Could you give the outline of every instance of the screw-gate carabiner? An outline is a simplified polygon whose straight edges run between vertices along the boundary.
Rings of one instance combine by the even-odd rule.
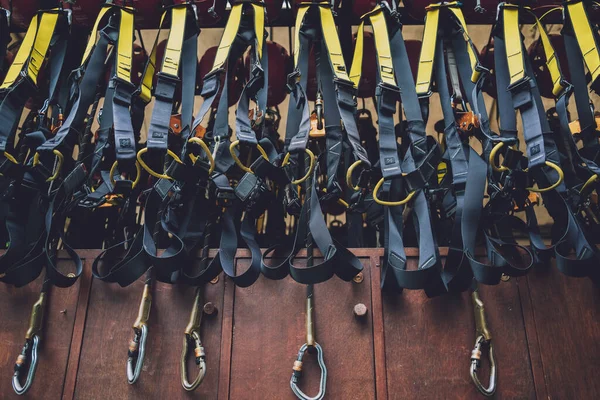
[[[42,291],[38,299],[32,308],[29,327],[25,337],[25,343],[21,352],[17,358],[14,368],[14,373],[12,382],[13,388],[16,394],[21,395],[25,394],[31,386],[34,378],[38,360],[38,349],[43,321],[46,298],[46,292]],[[20,378],[27,366],[28,368],[25,383],[21,384]]]
[[[137,318],[133,325],[134,335],[134,339],[130,342],[128,354],[127,367],[127,373],[128,383],[131,384],[135,383],[139,378],[143,365],[145,353],[145,348],[148,332],[148,328],[147,323],[151,307],[152,297],[150,292],[151,290],[151,285],[148,281],[144,287],[143,294]]]
[[[496,392],[496,382],[497,374],[492,341],[492,336],[487,326],[484,305],[479,296],[477,288],[472,291],[472,300],[474,308],[474,312],[476,329],[476,339],[474,348],[471,354],[471,359],[470,374],[473,382],[479,391],[484,395],[490,397]],[[488,350],[488,355],[490,363],[490,374],[488,387],[484,386],[478,378],[477,371],[481,363],[482,348],[487,346]]]
[[[200,338],[200,331],[202,320],[203,310],[201,306],[202,297],[200,288],[197,288],[192,311],[190,316],[190,320],[184,332],[183,347],[181,359],[181,381],[183,388],[187,391],[193,391],[201,384],[206,374],[205,351]],[[188,382],[187,361],[189,342],[194,344],[195,361],[199,370],[197,375],[193,382]]]

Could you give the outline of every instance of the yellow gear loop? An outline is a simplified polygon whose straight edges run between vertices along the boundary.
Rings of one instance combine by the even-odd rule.
[[[580,193],[585,193],[589,187],[599,179],[599,175],[597,174],[596,174],[592,176],[585,182],[580,191]]]
[[[411,192],[403,199],[399,201],[386,201],[379,199],[377,194],[384,182],[384,178],[381,178],[376,185],[373,191],[373,200],[378,204],[385,206],[401,206],[407,204],[413,198],[416,193],[416,191]]]
[[[364,161],[358,160],[351,164],[347,171],[346,176],[346,182],[348,187],[353,189],[354,191],[358,191],[361,189],[358,185],[354,185],[352,181],[352,177],[354,170]]]
[[[500,165],[500,166],[496,165],[495,160],[497,152],[504,146],[504,142],[498,142],[493,148],[490,153],[489,159],[489,163],[492,167],[494,171],[499,172],[504,172],[509,170],[509,168],[505,166]]]
[[[147,171],[150,175],[159,179],[163,179],[172,180],[172,177],[163,173],[163,174],[158,173],[151,169],[145,162],[142,157],[148,150],[147,148],[143,148],[138,152],[136,157],[138,162],[143,169]],[[180,164],[184,164],[183,163],[180,158],[171,150],[167,148],[167,155]]]
[[[196,137],[193,137],[188,140],[188,143],[191,143],[198,144],[206,154],[210,164],[210,167],[208,173],[210,176],[214,171],[216,165],[215,161],[206,143],[201,139]],[[190,158],[191,158],[194,164],[195,164],[196,161],[198,157],[197,157],[192,154],[190,154]]]
[[[64,157],[62,153],[58,150],[54,149],[53,154],[57,157],[58,163],[56,166],[54,174],[50,177],[46,179],[46,182],[50,182],[56,180],[58,177],[62,168],[63,163],[64,161]],[[33,161],[33,165],[34,167],[40,164],[40,154],[41,153],[37,152],[34,154]]]
[[[541,188],[529,187],[525,189],[527,190],[536,193],[541,193],[550,191],[554,189],[559,186],[562,182],[564,178],[564,173],[560,167],[552,162],[546,161],[545,164],[546,166],[551,168],[558,172],[559,178],[555,183],[550,186],[546,188]],[[527,172],[529,170],[527,169],[523,171]]]
[[[132,189],[134,189],[138,184],[140,180],[141,174],[141,167],[139,162],[135,162],[136,172],[136,177],[132,184]],[[114,161],[114,162],[109,172],[111,184],[114,186],[116,185],[116,182],[114,178],[115,173],[117,169],[118,163],[118,161]]]
[[[242,164],[238,157],[235,153],[235,148],[240,144],[240,140],[235,140],[230,144],[229,149],[231,155],[237,166],[245,172],[249,173],[254,174],[254,173],[251,168],[248,167]],[[265,151],[260,144],[256,143],[256,147],[261,154],[264,159],[268,161],[269,161],[268,155],[267,155]]]
[[[291,181],[292,184],[297,185],[298,185],[306,181],[313,172],[314,171],[316,158],[314,154],[311,150],[307,149],[305,149],[305,153],[309,156],[310,160],[309,170],[308,171],[305,176],[299,179]],[[283,161],[281,165],[283,167],[285,167],[289,162],[291,154],[288,152],[285,156]]]
[[[6,150],[3,155],[4,155],[5,158],[14,164],[20,164],[16,158],[8,152]]]

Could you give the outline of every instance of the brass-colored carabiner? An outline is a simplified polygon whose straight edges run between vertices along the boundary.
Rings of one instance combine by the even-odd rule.
[[[401,206],[407,204],[413,198],[417,191],[411,191],[404,199],[397,201],[386,201],[379,199],[377,194],[384,182],[384,178],[381,178],[378,182],[373,190],[373,200],[378,204],[385,206]]]
[[[181,358],[181,380],[183,388],[187,391],[193,391],[201,384],[206,374],[205,351],[201,341],[200,330],[202,321],[203,311],[201,304],[202,300],[201,289],[197,288],[189,323],[185,328],[183,342],[183,348]],[[195,361],[198,368],[198,374],[192,383],[188,382],[187,363],[188,349],[191,342],[194,346]]]
[[[150,283],[146,283],[144,287],[142,298],[139,309],[138,316],[133,325],[134,337],[129,346],[127,365],[127,371],[128,383],[131,384],[135,383],[138,379],[140,375],[144,361],[146,340],[147,340],[148,330],[147,322],[150,314],[152,300]]]
[[[142,168],[148,172],[152,176],[161,179],[172,180],[172,177],[163,173],[161,174],[151,169],[145,162],[142,157],[147,151],[148,153],[148,148],[144,148],[139,150],[136,156],[138,162]],[[168,155],[179,164],[183,164],[180,158],[171,150],[167,148],[167,155]]]
[[[309,168],[307,173],[301,179],[293,180],[290,182],[294,185],[299,185],[304,182],[310,177],[314,170],[316,158],[313,152],[308,149],[304,149],[305,153],[309,156],[310,162]],[[284,167],[288,165],[290,161],[291,153],[288,152],[284,157],[281,166]]]
[[[205,153],[209,161],[210,165],[208,173],[210,175],[213,173],[216,166],[216,164],[212,154],[211,154],[210,150],[205,142],[200,138],[196,137],[191,137],[193,138],[188,139],[188,143],[198,144],[201,147]],[[192,160],[193,164],[195,164],[198,157],[191,154],[190,153],[190,157]]]
[[[484,305],[480,298],[477,290],[472,291],[472,300],[474,308],[474,313],[476,329],[476,339],[474,348],[471,354],[471,360],[470,373],[472,381],[480,392],[485,396],[490,397],[496,392],[496,383],[497,373],[492,341],[492,336],[487,324]],[[477,374],[477,371],[481,364],[482,348],[488,347],[488,355],[490,363],[490,372],[489,383],[487,387],[482,384]]]
[[[28,391],[32,384],[34,379],[38,360],[38,349],[43,321],[46,301],[46,293],[42,292],[36,302],[32,307],[32,312],[30,318],[30,324],[25,336],[25,343],[21,352],[17,358],[14,368],[14,373],[12,383],[15,394],[22,395]],[[25,382],[22,386],[20,378],[28,364],[28,369]]]
[[[140,180],[141,174],[141,167],[138,161],[135,163],[136,171],[136,177],[132,184],[132,185],[131,189],[134,189],[138,184]],[[113,185],[113,188],[116,184],[116,180],[114,178],[118,165],[118,161],[114,161],[114,162],[109,172],[111,184]]]

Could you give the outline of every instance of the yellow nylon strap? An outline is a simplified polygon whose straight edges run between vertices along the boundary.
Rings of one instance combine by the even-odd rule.
[[[140,94],[139,96],[146,104],[150,102],[152,98],[153,79],[156,69],[157,47],[159,41],[160,33],[160,29],[162,26],[165,18],[168,11],[164,11],[161,17],[159,28],[152,50],[141,80]]]
[[[174,7],[171,12],[172,21],[169,35],[166,46],[161,72],[170,75],[174,77],[178,77],[180,61],[185,29],[187,14],[187,6],[180,6],[178,7]]]
[[[364,48],[364,21],[362,21],[358,27],[355,45],[353,58],[350,71],[350,79],[356,87],[358,87],[362,73],[363,50]]]
[[[522,47],[521,35],[519,27],[519,12],[518,8],[505,5],[502,10],[503,14],[503,20],[504,38],[506,49],[506,54],[511,86],[525,77],[524,62]]]
[[[119,30],[119,35],[117,45],[117,67],[116,69],[117,77],[127,82],[131,83],[132,58],[133,54],[134,21],[134,16],[133,12],[125,9],[121,9],[121,14]]]
[[[20,74],[31,53],[38,28],[38,16],[37,14],[33,16],[25,36],[13,61],[6,75],[2,85],[1,84],[0,89],[5,89],[11,86],[16,81]]]
[[[81,65],[83,65],[88,59],[95,44],[97,40],[98,31],[99,25],[107,12],[111,10],[111,6],[104,6],[100,11],[97,17],[94,25],[90,35],[90,39],[88,41],[82,60]]]
[[[583,2],[579,2],[577,3],[567,3],[566,6],[568,10],[574,32],[586,65],[592,77],[592,82],[596,81],[596,80],[600,74],[600,53],[595,41],[585,10]]]
[[[336,77],[342,80],[348,81],[350,80],[347,73],[337,30],[330,7],[323,7],[319,6],[321,21],[321,26],[323,35],[328,52],[333,71]]]
[[[295,31],[294,36],[295,34],[294,53],[294,67],[296,68],[298,67],[300,51],[300,42],[299,37],[301,28],[305,15],[309,9],[308,5],[298,7],[295,25]]]
[[[471,80],[474,84],[479,79],[480,75],[480,71],[476,70],[479,63],[478,57],[473,46],[470,38],[468,32],[467,26],[462,9],[458,6],[450,6],[449,9],[455,16],[459,22],[464,32],[463,35],[464,38],[467,43],[467,52],[469,56],[472,72]]]
[[[545,56],[547,68],[550,74],[553,86],[552,92],[555,97],[559,97],[566,88],[562,84],[563,81],[559,65],[558,59],[547,32],[540,22],[541,21],[537,20],[538,30],[540,34],[540,37]]]
[[[27,70],[27,74],[32,81],[37,85],[37,80],[38,74],[43,64],[49,48],[51,40],[53,36],[59,16],[58,12],[54,12],[50,13],[43,13],[37,32],[36,37],[31,54],[30,55]]]
[[[385,16],[382,12],[371,14],[370,18],[373,29],[375,45],[376,49],[381,80],[385,83],[394,86],[396,86],[395,78],[388,32]]]
[[[432,8],[427,11],[423,37],[416,82],[416,90],[418,95],[425,95],[430,92],[431,80],[433,69],[439,19],[439,8]]]
[[[211,73],[221,68],[225,63],[229,54],[230,48],[237,34],[241,21],[243,6],[243,2],[233,5],[222,37],[216,54]]]
[[[255,20],[254,26],[257,44],[258,57],[262,59],[262,53],[264,41],[265,21],[265,9],[263,6],[252,4]]]

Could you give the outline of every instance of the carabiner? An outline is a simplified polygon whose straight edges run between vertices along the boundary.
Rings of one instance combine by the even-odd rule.
[[[181,381],[183,388],[187,391],[193,391],[201,384],[206,374],[205,351],[200,338],[200,329],[202,320],[203,310],[201,307],[201,289],[197,288],[192,311],[190,316],[190,320],[184,332],[183,347],[181,359]],[[194,343],[195,362],[199,369],[198,374],[192,383],[188,382],[187,363],[188,349],[190,341]]]
[[[144,290],[137,318],[133,325],[134,334],[134,338],[130,343],[128,352],[127,369],[128,384],[134,384],[139,378],[143,365],[145,353],[145,348],[148,332],[148,328],[147,323],[151,307],[151,296],[150,291],[151,287],[149,283],[145,283]]]
[[[471,354],[471,360],[470,373],[472,381],[480,392],[485,396],[490,397],[496,392],[496,379],[497,378],[496,363],[493,350],[492,337],[487,325],[485,313],[484,305],[480,298],[477,290],[473,290],[472,295],[476,328],[476,339],[474,348]],[[484,386],[478,378],[477,371],[481,364],[482,348],[488,346],[488,355],[490,363],[490,374],[488,387]]]
[[[290,382],[290,386],[296,397],[302,400],[320,400],[324,398],[326,390],[327,371],[323,357],[323,351],[320,345],[315,342],[313,347],[316,351],[318,363],[321,370],[320,384],[318,394],[314,397],[307,396],[298,386],[302,374],[303,357],[309,346],[306,342],[299,350],[297,359],[294,363],[292,376]]]
[[[16,394],[21,395],[27,392],[31,386],[34,378],[38,360],[38,349],[40,338],[39,334],[42,328],[46,298],[46,292],[42,291],[38,299],[32,307],[32,312],[30,318],[30,324],[25,336],[25,343],[21,352],[16,361],[14,368],[14,373],[12,382],[13,388]],[[25,384],[21,386],[20,377],[27,365],[29,365]],[[31,360],[29,363],[29,357]]]

